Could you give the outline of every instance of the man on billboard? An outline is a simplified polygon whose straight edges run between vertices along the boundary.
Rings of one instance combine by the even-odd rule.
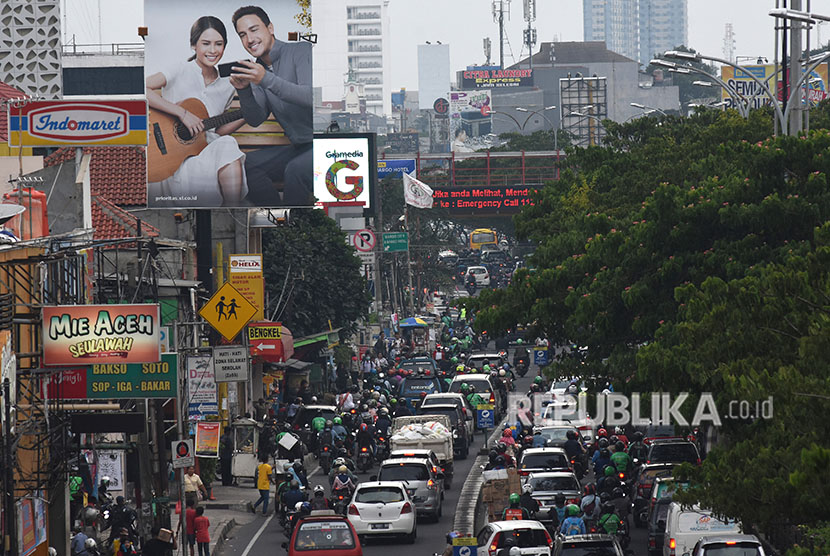
[[[231,83],[237,90],[245,121],[252,126],[259,126],[271,113],[282,127],[291,144],[282,146],[273,146],[248,153],[245,162],[248,190],[247,200],[258,206],[309,206],[313,205],[312,186],[313,96],[312,91],[311,44],[306,42],[288,43],[275,39],[273,25],[265,11],[258,6],[247,6],[237,9],[232,18],[233,24],[245,50],[256,58],[256,62],[245,60],[240,61],[232,68]],[[275,180],[284,182],[282,198],[274,184]]]

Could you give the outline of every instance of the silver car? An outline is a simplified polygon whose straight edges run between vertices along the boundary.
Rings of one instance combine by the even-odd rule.
[[[433,465],[426,459],[404,458],[386,459],[381,465],[377,479],[379,481],[398,481],[403,483],[416,508],[418,515],[430,515],[436,522],[440,520],[442,513],[443,487],[442,485],[443,473],[433,471]]]

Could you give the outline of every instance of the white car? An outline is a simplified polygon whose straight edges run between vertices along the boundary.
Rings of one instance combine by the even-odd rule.
[[[505,547],[507,538],[511,537],[516,540],[515,546],[519,548],[522,555],[533,556],[550,556],[554,542],[552,538],[542,523],[534,520],[514,520],[510,521],[494,521],[484,526],[477,536],[477,556],[497,556],[501,549]]]
[[[477,287],[485,287],[490,286],[490,276],[488,271],[486,267],[482,266],[469,266],[465,274],[465,283],[468,276],[472,275],[475,279]]]
[[[347,517],[362,540],[367,536],[384,535],[400,535],[404,537],[407,543],[414,543],[417,535],[417,528],[415,507],[402,483],[393,481],[373,481],[358,484],[349,506]]]

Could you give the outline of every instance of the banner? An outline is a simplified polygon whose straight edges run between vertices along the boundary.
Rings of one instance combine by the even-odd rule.
[[[462,145],[468,136],[478,136],[490,133],[493,107],[492,95],[490,90],[477,90],[475,91],[455,91],[448,93],[449,103],[449,138],[454,147]]]
[[[43,366],[74,366],[88,364],[125,363],[153,363],[161,360],[160,341],[160,316],[158,304],[135,305],[92,305],[46,306],[42,308]]]
[[[156,208],[311,207],[313,122],[312,43],[298,39],[297,33],[308,33],[295,19],[303,12],[295,0],[266,0],[255,4],[259,10],[240,8],[248,4],[213,0],[144,0],[144,23],[150,30],[144,41],[145,81],[149,111],[147,154],[147,207]],[[280,54],[266,64],[262,58],[277,48]],[[238,89],[231,84],[232,78],[248,85]]]
[[[433,207],[433,190],[425,184],[409,174],[403,174],[403,183],[405,200],[406,204],[419,208],[425,209]]]
[[[721,66],[721,79],[740,95],[748,99],[750,110],[764,106],[770,106],[772,101],[761,86],[752,78],[755,77],[765,84],[771,93],[780,101],[782,94],[782,83],[777,83],[775,72],[775,66],[769,64],[743,66],[740,70],[727,65]],[[828,85],[828,64],[822,63],[803,81],[801,98],[805,100],[805,95],[811,106],[815,106],[830,95]],[[726,102],[728,108],[736,108],[734,100],[727,89],[721,89],[722,100]]]
[[[461,87],[463,90],[486,88],[517,87],[533,86],[534,83],[532,69],[501,69],[497,67],[483,67],[479,68],[472,68],[462,72]]]
[[[220,422],[200,422],[196,424],[195,447],[195,455],[199,457],[218,458],[220,433]]]
[[[252,319],[258,321],[264,320],[264,287],[262,254],[233,254],[229,256],[228,273],[228,280],[235,289],[241,294],[257,309]]]
[[[213,360],[212,356],[188,356],[186,364],[188,392],[188,415],[190,420],[201,420],[207,415],[218,415],[218,405],[216,385],[214,378]]]
[[[44,398],[55,400],[106,399],[163,399],[176,398],[178,390],[178,357],[176,353],[167,353],[162,355],[161,362],[137,364],[106,364],[64,369],[43,381]]]
[[[17,553],[21,556],[28,556],[42,543],[46,541],[46,510],[43,498],[43,491],[36,491],[33,498],[26,498],[16,501],[17,527]]]
[[[316,136],[314,140],[313,168],[314,174],[314,195],[317,200],[316,206],[320,208],[341,203],[361,204],[367,210],[371,211],[374,207],[374,193],[377,174],[376,165],[375,134],[355,134],[339,133],[335,135]]]

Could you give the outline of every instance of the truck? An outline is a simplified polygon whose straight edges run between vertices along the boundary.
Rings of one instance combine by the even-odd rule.
[[[432,450],[436,455],[445,476],[445,484],[450,485],[453,475],[453,449],[452,426],[448,416],[444,415],[420,415],[399,417],[393,419],[392,433],[390,437],[390,450]],[[401,431],[411,425],[424,425],[434,422],[441,424],[446,429],[446,434],[425,436],[418,438],[405,438]]]

